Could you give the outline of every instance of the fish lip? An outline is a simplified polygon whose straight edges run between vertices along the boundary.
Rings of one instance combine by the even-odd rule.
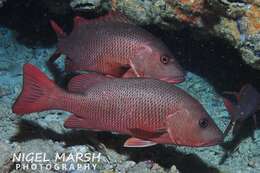
[[[159,79],[162,81],[164,81],[170,83],[180,83],[184,81],[185,79],[186,78],[182,76],[178,76],[176,77],[166,77]]]
[[[223,137],[219,138],[218,138],[210,141],[206,143],[204,143],[201,145],[199,146],[203,147],[207,147],[211,146],[218,145],[224,142],[224,141]]]

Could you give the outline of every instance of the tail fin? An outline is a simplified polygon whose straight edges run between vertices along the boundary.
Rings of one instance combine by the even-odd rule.
[[[60,38],[66,37],[66,34],[58,24],[52,20],[50,20],[50,23],[53,29],[56,33],[59,39]]]
[[[50,106],[49,102],[49,98],[55,98],[55,93],[58,93],[52,91],[56,90],[58,91],[58,89],[52,80],[48,79],[49,78],[38,69],[38,68],[31,64],[25,64],[23,68],[23,88],[21,93],[14,104],[12,108],[13,113],[15,113],[19,115],[23,115],[23,114],[42,111],[47,110]]]

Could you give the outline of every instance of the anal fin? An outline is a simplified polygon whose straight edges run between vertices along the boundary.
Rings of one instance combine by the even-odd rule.
[[[67,128],[76,128],[85,129],[93,131],[102,131],[102,129],[98,129],[95,123],[95,122],[92,121],[87,119],[84,119],[78,116],[78,115],[73,114],[71,115],[65,120],[64,127]]]
[[[124,144],[124,147],[147,147],[156,145],[157,143],[150,141],[137,138],[133,137],[132,137],[128,139],[127,140]]]
[[[70,115],[72,116],[68,116],[70,117],[66,119],[64,125],[65,128],[81,128],[83,123],[82,119],[78,117],[75,115]]]

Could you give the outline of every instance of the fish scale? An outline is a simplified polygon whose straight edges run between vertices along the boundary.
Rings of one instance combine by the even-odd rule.
[[[144,40],[144,33],[142,29],[140,31],[135,28],[137,27],[123,23],[119,23],[121,24],[117,24],[117,28],[115,30],[114,25],[108,24],[96,25],[98,26],[87,25],[84,27],[78,27],[72,32],[70,36],[66,37],[65,39],[61,39],[58,45],[59,49],[69,57],[72,59],[75,57],[78,57],[74,59],[79,62],[89,64],[87,63],[94,64],[101,61],[103,55],[112,55],[113,61],[127,63],[125,57],[130,57],[137,45],[137,44],[146,41],[150,41],[150,39]],[[119,46],[123,51],[117,51]],[[106,28],[105,32],[99,28]],[[132,26],[132,30],[128,29]],[[68,44],[72,42],[75,44]],[[150,37],[150,35],[146,37]],[[88,39],[81,39],[86,38]]]
[[[125,78],[134,77],[142,77],[158,79],[173,83],[183,82],[185,74],[173,55],[162,41],[144,29],[126,20],[126,17],[122,17],[122,14],[114,13],[101,18],[89,20],[79,17],[75,17],[75,26],[70,34],[67,37],[62,30],[56,23],[51,22],[53,27],[57,34],[59,39],[57,51],[54,54],[49,61],[50,64],[58,58],[60,54],[66,54],[65,72],[85,71],[93,71],[112,76]]]
[[[56,109],[63,110],[73,113],[66,121],[64,125],[68,128],[80,128],[94,130],[116,132],[133,136],[125,142],[125,146],[138,147],[142,147],[154,145],[157,143],[173,143],[178,145],[199,146],[207,146],[216,144],[223,140],[222,132],[218,128],[198,101],[181,89],[169,83],[154,79],[136,78],[128,79],[110,78],[97,74],[84,74],[73,77],[70,81],[68,87],[69,92],[61,89],[56,86],[53,81],[31,64],[24,65],[24,84],[22,92],[13,105],[13,112],[17,114],[23,114],[42,111]]]
[[[85,96],[88,98],[95,98],[95,101],[90,101],[90,105],[85,107],[91,107],[94,112],[86,110],[85,112],[89,112],[87,118],[92,120],[98,117],[101,122],[109,122],[113,123],[111,120],[111,116],[117,115],[117,119],[116,122],[123,119],[127,119],[126,123],[133,121],[132,118],[135,119],[134,124],[136,124],[148,119],[151,124],[157,127],[162,126],[164,122],[158,121],[165,119],[166,115],[170,114],[170,110],[172,110],[177,103],[176,98],[180,98],[178,102],[182,102],[183,98],[178,96],[179,94],[174,95],[174,97],[168,93],[175,92],[176,94],[176,87],[166,84],[165,86],[161,86],[159,81],[151,81],[147,79],[140,80],[138,79],[121,81],[120,79],[115,79],[107,83],[105,82],[90,89],[85,92]],[[126,126],[118,126],[124,124],[118,124],[113,127],[115,131],[120,131],[126,128]],[[165,103],[169,103],[172,107],[167,107]],[[128,115],[131,110],[133,110],[132,114]],[[109,111],[108,115],[107,115],[106,111]],[[103,98],[108,97],[108,100]],[[103,123],[102,127],[106,126]],[[103,91],[106,91],[105,95]],[[154,99],[156,98],[162,98],[160,99]],[[135,128],[133,127],[127,127],[130,128]]]

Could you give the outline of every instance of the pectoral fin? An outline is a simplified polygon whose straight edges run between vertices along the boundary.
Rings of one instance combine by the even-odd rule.
[[[67,128],[81,128],[88,129],[94,131],[102,131],[98,129],[97,128],[93,122],[83,119],[77,115],[73,114],[70,117],[65,120],[64,127]]]
[[[125,78],[129,78],[136,77],[136,74],[132,68],[131,68],[121,77]]]
[[[130,58],[130,64],[131,68],[136,76],[139,77],[143,77],[146,69],[147,62],[149,61],[149,57],[150,57],[152,53],[152,49],[148,46],[141,46],[136,50],[135,57],[134,56],[131,60]]]
[[[188,116],[189,112],[185,109],[180,109],[182,110],[178,110],[172,114],[169,114],[166,119],[166,123],[167,131],[172,141],[176,141],[176,137],[178,138],[181,134],[182,136],[182,131],[179,130],[182,129],[183,123],[181,122],[188,122],[192,121],[192,116]]]
[[[94,19],[86,19],[82,17],[78,16],[77,15],[74,19],[74,26],[77,26],[83,24],[94,25],[92,24],[113,23],[124,23],[131,24],[135,25],[134,22],[129,19],[123,14],[119,12],[113,11],[112,11],[107,14],[103,16],[100,16]]]
[[[133,137],[132,137],[128,139],[127,140],[124,144],[124,147],[147,147],[152,146],[157,144],[157,143],[150,141],[137,138]]]

